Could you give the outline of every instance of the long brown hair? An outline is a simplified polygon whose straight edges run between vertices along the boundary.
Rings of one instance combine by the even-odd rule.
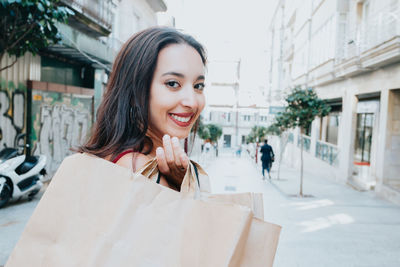
[[[158,54],[162,49],[171,44],[186,44],[192,47],[198,52],[201,57],[203,64],[206,65],[206,54],[202,45],[191,36],[180,32],[175,29],[164,27],[153,27],[137,33],[128,40],[122,47],[115,60],[105,93],[97,112],[96,121],[93,126],[92,133],[87,143],[78,149],[79,152],[87,152],[100,157],[105,157],[111,155],[111,159],[115,157],[120,153],[128,149],[132,149],[146,154],[150,152],[152,148],[152,143],[149,137],[147,137],[150,88],[157,62]],[[146,151],[143,151],[146,146]]]

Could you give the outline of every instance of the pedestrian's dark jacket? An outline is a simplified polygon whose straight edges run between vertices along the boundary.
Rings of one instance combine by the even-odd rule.
[[[271,146],[267,144],[265,144],[261,147],[260,152],[262,153],[261,160],[261,161],[266,162],[270,162],[274,156],[274,154],[273,150]]]

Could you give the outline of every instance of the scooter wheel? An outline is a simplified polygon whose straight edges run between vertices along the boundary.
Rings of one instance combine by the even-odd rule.
[[[7,204],[11,197],[11,189],[8,184],[4,184],[4,185],[0,193],[0,208],[1,208]]]
[[[37,193],[39,193],[40,190],[35,190],[33,191],[29,194],[28,199],[30,201],[32,201],[34,197]]]

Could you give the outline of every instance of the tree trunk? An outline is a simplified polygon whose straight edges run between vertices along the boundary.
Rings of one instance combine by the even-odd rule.
[[[301,134],[300,139],[301,144],[300,149],[300,194],[299,192],[300,197],[303,197],[303,137]]]
[[[281,165],[283,157],[284,152],[287,144],[288,143],[288,139],[289,135],[288,133],[282,133],[280,139],[280,152],[278,166],[278,171],[277,178],[279,181],[280,177],[280,173]]]
[[[258,150],[259,144],[260,143],[256,142],[256,146],[255,157],[255,162],[257,165],[258,161]]]

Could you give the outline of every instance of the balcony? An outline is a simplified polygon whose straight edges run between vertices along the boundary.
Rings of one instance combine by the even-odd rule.
[[[388,5],[373,13],[364,23],[358,25],[345,34],[345,47],[337,61],[336,72],[336,77],[345,76],[350,77],[365,72],[370,71],[389,64],[400,61],[400,8]]]
[[[62,4],[67,6],[75,12],[75,15],[68,19],[68,24],[71,26],[93,37],[107,36],[111,33],[114,11],[114,5],[112,0],[61,0]]]
[[[316,157],[328,163],[333,166],[337,166],[338,162],[338,150],[337,146],[334,145],[326,142],[321,141],[317,141],[316,146]]]

